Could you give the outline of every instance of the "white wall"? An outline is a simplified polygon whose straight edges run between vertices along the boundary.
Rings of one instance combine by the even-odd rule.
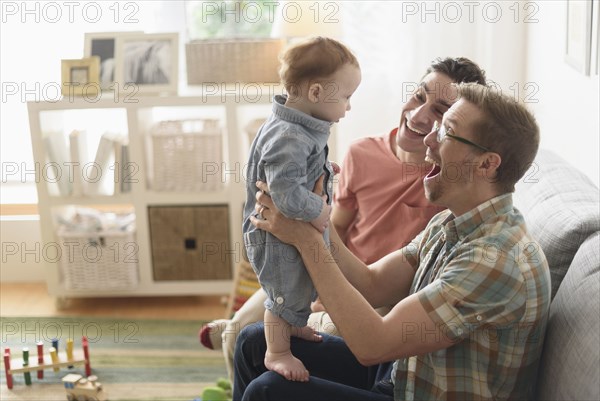
[[[539,1],[538,23],[528,25],[526,72],[526,81],[537,84],[539,91],[535,96],[540,102],[530,104],[538,120],[541,130],[541,146],[552,150],[559,154],[584,172],[598,185],[600,172],[599,141],[599,76],[585,76],[574,69],[564,61],[564,55],[566,39],[566,1]]]

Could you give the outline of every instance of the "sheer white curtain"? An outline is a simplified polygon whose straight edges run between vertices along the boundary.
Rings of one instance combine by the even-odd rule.
[[[516,82],[521,82],[524,74],[525,30],[521,21],[515,22],[515,14],[509,7],[518,2],[477,2],[478,7],[470,10],[459,2],[353,1],[339,2],[344,31],[342,39],[356,54],[361,65],[363,79],[360,87],[353,97],[352,109],[345,119],[340,122],[337,139],[338,159],[343,157],[351,141],[361,137],[385,132],[398,125],[400,110],[432,60],[438,57],[467,57],[478,63],[488,73],[488,77],[505,91]]]

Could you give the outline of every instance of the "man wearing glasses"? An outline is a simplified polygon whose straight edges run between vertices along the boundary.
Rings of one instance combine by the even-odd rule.
[[[538,362],[541,354],[550,301],[550,280],[547,262],[539,246],[528,233],[522,215],[511,205],[514,186],[535,158],[539,143],[539,130],[534,117],[521,105],[478,84],[455,85],[458,99],[443,116],[442,123],[424,137],[428,159],[434,166],[424,180],[426,196],[433,203],[449,209],[436,215],[427,226],[411,243],[368,267],[344,248],[334,234],[331,239],[337,245],[335,255],[330,254],[318,232],[305,223],[286,219],[278,212],[266,194],[257,193],[258,207],[265,207],[262,220],[254,223],[298,248],[322,301],[344,338],[326,336],[318,344],[292,338],[292,351],[302,359],[311,375],[308,382],[291,382],[272,372],[266,372],[262,362],[265,347],[262,327],[249,327],[239,335],[235,360],[234,400],[513,400],[532,399]],[[392,304],[397,305],[383,318],[372,308]],[[268,191],[263,183],[257,183],[261,190]],[[385,368],[391,360],[392,370]]]

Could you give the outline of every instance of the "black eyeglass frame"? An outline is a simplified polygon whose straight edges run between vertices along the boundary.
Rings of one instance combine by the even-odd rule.
[[[470,145],[479,149],[485,152],[492,152],[491,150],[483,146],[477,144],[469,140],[462,137],[451,134],[448,133],[446,129],[442,125],[435,121],[433,126],[432,131],[436,132],[437,136],[436,137],[438,143],[441,143],[445,137],[449,137],[465,144]]]

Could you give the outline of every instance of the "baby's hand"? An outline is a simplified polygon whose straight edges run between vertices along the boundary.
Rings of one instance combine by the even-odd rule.
[[[332,210],[330,205],[328,205],[324,200],[324,204],[321,213],[317,218],[310,222],[319,232],[323,233],[328,228],[330,215]]]

